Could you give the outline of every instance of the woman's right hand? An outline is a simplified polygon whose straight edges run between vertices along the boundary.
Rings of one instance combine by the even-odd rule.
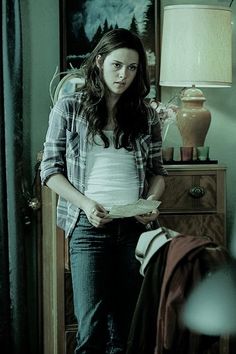
[[[92,200],[88,199],[85,204],[83,208],[84,211],[90,223],[97,228],[102,227],[107,223],[113,220],[107,217],[109,213],[108,212],[102,205]]]
[[[73,187],[71,183],[67,179],[64,175],[60,174],[55,174],[50,177],[47,182],[48,187],[50,188],[59,195],[77,207],[84,211],[89,221],[93,226],[97,227],[101,227],[108,222],[112,221],[112,219],[107,217],[108,216],[108,212],[102,205],[91,199],[86,196]]]

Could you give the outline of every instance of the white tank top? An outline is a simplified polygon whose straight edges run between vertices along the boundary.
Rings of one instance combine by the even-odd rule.
[[[125,148],[115,149],[113,142],[113,131],[103,131],[109,140],[110,145],[108,148],[104,148],[104,144],[100,136],[96,135],[95,138],[95,143],[88,144],[87,158],[85,174],[85,181],[86,181],[84,194],[90,198],[103,205],[108,211],[113,204],[121,205],[137,201],[139,197],[139,184],[134,153],[133,151],[127,151]]]

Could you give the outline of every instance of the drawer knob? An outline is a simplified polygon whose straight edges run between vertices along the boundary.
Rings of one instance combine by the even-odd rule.
[[[199,186],[195,186],[193,187],[189,190],[189,194],[194,198],[200,198],[204,196],[205,195],[205,191],[203,187]]]

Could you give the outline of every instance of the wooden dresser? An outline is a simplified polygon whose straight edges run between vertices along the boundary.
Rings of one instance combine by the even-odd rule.
[[[226,176],[226,167],[216,164],[185,164],[181,165],[169,165],[165,166],[168,172],[166,179],[166,188],[162,199],[162,203],[160,207],[160,214],[159,221],[161,225],[185,234],[200,236],[209,236],[215,241],[223,246],[227,246],[226,231],[226,190],[225,186]],[[229,354],[229,336],[223,336],[220,341],[220,354]]]
[[[161,206],[160,224],[183,233],[195,235],[208,235],[221,244],[226,244],[225,227],[225,168],[218,165],[208,165],[170,165],[166,166],[169,174],[166,180],[166,189]],[[44,346],[44,354],[73,354],[77,326],[73,313],[73,307],[71,285],[67,244],[64,240],[64,233],[56,227],[56,194],[46,187],[42,187],[42,231],[43,277],[42,281],[43,303],[43,324]],[[220,354],[228,354],[228,340],[223,340]]]
[[[162,203],[160,207],[161,214],[159,219],[161,226],[165,226],[185,234],[210,236],[216,241],[221,244],[226,245],[226,207],[225,184],[225,178],[226,168],[222,166],[214,164],[195,164],[193,165],[166,165],[169,174],[166,180],[166,189],[162,199]]]

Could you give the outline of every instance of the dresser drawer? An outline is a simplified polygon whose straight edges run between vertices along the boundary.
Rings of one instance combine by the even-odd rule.
[[[199,213],[193,214],[161,214],[158,219],[160,225],[176,231],[182,234],[192,235],[199,236],[207,236],[212,238],[217,243],[222,245],[226,245],[225,230],[226,226],[225,223],[225,218],[224,214],[219,214],[207,213],[203,214]]]
[[[208,170],[206,171],[202,170],[198,171],[198,170],[185,169],[185,170],[178,169],[174,171],[168,171],[169,175],[165,178],[166,188],[162,198],[162,203],[159,210],[163,213],[195,213],[202,212],[215,213],[219,211],[223,208],[222,202],[222,198],[219,198],[219,185],[222,189],[222,183],[223,173],[216,170]]]

